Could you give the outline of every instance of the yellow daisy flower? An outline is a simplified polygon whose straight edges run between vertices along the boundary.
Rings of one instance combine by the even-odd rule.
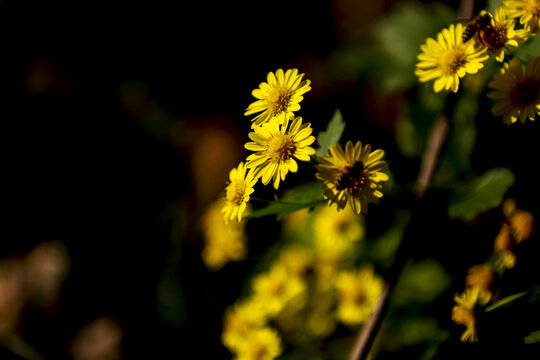
[[[231,170],[229,174],[230,183],[227,185],[226,190],[225,204],[222,209],[226,223],[236,218],[239,223],[241,221],[243,212],[245,211],[251,195],[254,191],[253,187],[257,183],[257,178],[253,176],[253,172],[249,171],[246,175],[247,167],[242,161],[238,166],[238,167]]]
[[[475,342],[478,340],[476,332],[476,316],[474,310],[478,301],[479,293],[479,289],[475,287],[466,288],[465,292],[460,295],[456,295],[454,299],[457,304],[452,308],[451,320],[458,324],[466,326],[466,329],[460,338],[462,342]]]
[[[440,92],[442,89],[457,92],[459,84],[459,78],[463,78],[467,73],[471,74],[476,73],[483,67],[483,63],[490,57],[485,53],[485,48],[475,47],[474,42],[470,41],[463,43],[462,36],[463,32],[463,28],[462,24],[451,24],[448,29],[443,29],[437,36],[437,41],[429,37],[421,47],[422,53],[417,56],[419,62],[417,63],[415,73],[421,82],[425,82],[436,79],[433,87],[435,92]]]
[[[497,100],[492,109],[494,116],[503,116],[503,122],[508,125],[516,122],[518,118],[523,123],[528,119],[533,121],[538,113],[540,116],[540,56],[529,61],[524,74],[520,61],[516,58],[513,58],[510,63],[505,63],[503,68],[500,74],[495,74],[493,80],[489,82],[488,86],[494,90],[487,93],[487,97]]]
[[[247,236],[244,230],[246,222],[226,224],[221,211],[225,203],[224,199],[219,199],[208,208],[203,215],[202,220],[202,229],[204,238],[205,246],[202,251],[202,258],[206,266],[213,270],[217,270],[224,266],[227,262],[243,260],[246,255],[246,250]]]
[[[276,331],[268,327],[263,327],[265,328],[256,329],[250,332],[245,340],[237,350],[238,350],[235,360],[272,360],[279,356],[283,351],[281,343],[281,339]]]
[[[537,32],[540,26],[540,0],[503,0],[503,5],[506,12],[513,18],[519,18],[520,23],[527,29],[535,34]]]
[[[267,122],[273,118],[277,118],[280,125],[294,116],[293,112],[301,109],[299,104],[303,99],[303,94],[310,90],[310,80],[302,80],[304,74],[298,74],[298,69],[290,69],[285,72],[279,68],[275,73],[269,72],[267,76],[267,82],[262,82],[257,89],[253,90],[252,94],[257,100],[249,105],[244,114],[246,116],[261,112],[261,113],[252,119],[253,123],[253,128]]]
[[[366,198],[375,203],[383,196],[381,183],[389,180],[388,175],[380,171],[386,164],[382,159],[385,151],[379,149],[372,152],[370,144],[363,146],[359,140],[354,146],[351,141],[347,141],[344,151],[340,145],[334,144],[329,148],[329,156],[319,156],[320,163],[317,167],[318,171],[316,178],[324,181],[324,198],[328,199],[330,206],[335,205],[339,211],[349,203],[355,214],[367,213],[367,203]]]
[[[480,12],[480,15],[489,14],[491,21],[490,25],[479,29],[478,36],[474,39],[479,39],[479,43],[489,49],[494,54],[497,61],[502,62],[505,54],[504,50],[504,46],[518,46],[518,42],[521,42],[525,40],[528,33],[521,30],[514,30],[515,24],[512,18],[508,18],[506,13],[503,7],[498,6],[495,11],[495,15],[493,16],[485,11]]]
[[[249,333],[256,329],[264,327],[266,323],[266,318],[261,303],[250,298],[235,303],[235,304],[227,309],[223,322],[223,331],[221,336],[221,340],[224,345],[232,351],[234,351],[242,346],[243,342],[249,337]]]
[[[309,146],[315,141],[315,137],[311,136],[312,130],[309,123],[302,124],[302,117],[296,117],[289,126],[288,120],[281,125],[277,118],[273,118],[268,122],[259,127],[255,128],[254,131],[248,134],[249,138],[254,141],[245,144],[245,148],[256,152],[247,157],[247,167],[254,170],[254,174],[255,178],[262,177],[263,185],[267,185],[273,178],[273,186],[277,190],[281,179],[285,180],[286,174],[290,171],[294,173],[298,170],[298,165],[295,158],[301,161],[310,161],[310,155],[315,154],[315,150]]]
[[[339,296],[339,300],[337,310],[337,317],[341,322],[350,326],[355,326],[366,322],[374,308],[383,289],[383,282],[381,278],[375,274],[371,267],[366,267],[356,271],[344,271],[339,273],[336,279],[335,286]]]

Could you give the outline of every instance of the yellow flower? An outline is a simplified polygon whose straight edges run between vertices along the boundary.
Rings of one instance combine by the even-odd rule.
[[[314,255],[312,250],[308,249],[297,244],[290,244],[285,247],[281,250],[278,258],[276,263],[284,266],[287,272],[293,276],[297,276],[301,277],[305,275],[313,264],[314,259]]]
[[[338,212],[335,208],[326,206],[317,210],[314,216],[313,223],[314,245],[319,257],[338,260],[352,250],[354,245],[363,237],[364,233],[363,217],[356,214],[348,207],[342,212]]]
[[[485,46],[494,54],[497,61],[502,62],[504,59],[504,46],[518,46],[518,42],[521,42],[525,40],[528,33],[521,30],[514,30],[515,24],[512,18],[508,18],[506,13],[503,7],[498,6],[495,11],[495,16],[483,11],[479,14],[489,14],[491,21],[490,26],[479,30],[479,37],[474,37],[480,39],[481,45]]]
[[[509,220],[511,229],[512,229],[514,238],[517,244],[532,237],[534,227],[534,218],[532,214],[526,211],[520,209],[516,209],[513,213]]]
[[[503,223],[500,230],[495,239],[494,246],[494,250],[499,256],[499,262],[502,267],[508,269],[513,268],[515,265],[516,259],[515,255],[512,251],[513,243],[514,242],[510,227],[507,223]]]
[[[248,135],[253,142],[249,142],[245,144],[245,148],[256,152],[248,156],[247,161],[247,167],[254,170],[254,174],[255,178],[262,177],[263,185],[267,185],[272,178],[274,187],[277,190],[281,179],[285,180],[286,174],[290,171],[294,173],[298,170],[298,165],[295,158],[301,161],[310,161],[310,155],[315,154],[315,150],[309,146],[315,141],[315,137],[311,136],[312,130],[309,123],[302,124],[302,118],[297,116],[288,127],[289,121],[280,124],[276,117],[256,129]]]
[[[224,345],[231,350],[235,350],[242,346],[243,342],[248,338],[248,334],[254,330],[265,326],[266,318],[260,302],[257,302],[250,298],[235,304],[227,310],[223,323],[223,330],[221,340]]]
[[[495,280],[495,274],[492,268],[488,265],[484,264],[485,265],[475,265],[470,268],[469,269],[465,280],[467,287],[476,288],[478,289],[478,295],[479,299],[482,304],[487,304],[492,296],[492,290],[493,284]]]
[[[517,58],[513,58],[509,64],[505,63],[503,68],[500,74],[495,74],[493,80],[487,85],[495,90],[487,93],[487,97],[497,100],[492,109],[494,116],[503,116],[503,122],[508,125],[516,122],[518,117],[523,124],[527,119],[534,121],[537,114],[540,114],[540,56],[529,61],[524,74],[520,62]]]
[[[242,215],[246,208],[249,201],[250,197],[254,190],[253,188],[258,179],[254,177],[252,171],[250,171],[246,174],[247,168],[242,161],[238,166],[238,167],[231,170],[229,174],[230,182],[226,188],[225,204],[222,209],[226,223],[236,218],[239,223],[242,219]]]
[[[465,289],[465,292],[460,295],[456,295],[454,299],[457,304],[453,306],[451,320],[458,324],[463,325],[467,328],[461,336],[461,342],[475,342],[478,340],[476,332],[476,321],[475,308],[478,301],[479,289],[475,287]]]
[[[248,106],[244,115],[246,116],[262,112],[253,119],[253,128],[267,122],[272,118],[276,118],[279,124],[283,124],[294,116],[293,112],[301,109],[299,104],[303,99],[303,94],[310,90],[310,80],[302,80],[303,74],[298,74],[298,69],[289,69],[284,73],[282,69],[278,69],[275,73],[269,72],[267,76],[267,82],[262,82],[257,89],[253,90],[252,94],[257,100]]]
[[[237,355],[234,360],[272,360],[279,356],[282,352],[281,340],[278,334],[275,330],[268,327],[253,330],[249,333],[246,339],[237,350]]]
[[[379,149],[372,152],[370,144],[363,146],[359,140],[355,145],[349,140],[345,146],[345,150],[339,145],[333,144],[329,149],[329,156],[319,156],[320,163],[317,167],[318,171],[317,178],[324,181],[324,198],[329,200],[330,207],[334,205],[341,211],[349,203],[355,214],[367,213],[367,203],[366,198],[375,203],[383,196],[381,183],[389,179],[388,175],[380,171],[386,164],[382,159],[385,151]]]
[[[513,18],[519,18],[520,23],[527,29],[533,33],[537,32],[540,26],[540,0],[503,0],[503,5],[506,12]]]
[[[304,281],[302,279],[287,272],[286,268],[280,264],[276,264],[266,273],[258,275],[252,282],[253,294],[254,300],[259,302],[264,305],[264,309],[268,316],[273,317],[280,313],[291,301],[296,300],[305,292],[306,288]]]
[[[367,321],[377,302],[383,287],[383,282],[381,278],[376,275],[371,267],[366,267],[356,271],[343,271],[338,274],[335,285],[339,295],[339,301],[337,309],[337,318],[346,325],[353,326],[361,324]]]
[[[437,41],[429,37],[421,47],[422,53],[417,56],[419,62],[417,63],[415,73],[421,82],[425,82],[436,79],[433,87],[435,92],[440,92],[442,89],[457,92],[459,84],[459,78],[463,78],[467,73],[471,74],[476,73],[483,67],[483,63],[490,57],[485,52],[485,48],[475,47],[474,42],[470,41],[463,43],[462,38],[463,28],[462,24],[452,25],[447,29],[443,29],[437,36]]]
[[[246,248],[247,236],[244,231],[245,226],[244,222],[227,224],[225,223],[221,210],[225,202],[223,199],[219,199],[210,206],[203,215],[202,222],[205,245],[202,252],[202,258],[207,267],[213,270],[217,270],[230,261],[236,261],[243,260],[246,255]]]

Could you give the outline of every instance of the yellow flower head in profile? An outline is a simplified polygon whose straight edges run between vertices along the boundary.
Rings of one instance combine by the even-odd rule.
[[[303,294],[306,289],[304,281],[299,276],[294,276],[288,272],[284,266],[280,264],[276,264],[267,272],[259,275],[252,281],[253,297],[254,301],[258,301],[264,305],[265,312],[268,316],[273,317],[280,313],[289,303]]]
[[[245,211],[251,195],[254,190],[253,188],[258,179],[253,176],[253,172],[247,172],[247,168],[242,161],[238,166],[230,171],[229,176],[230,181],[226,188],[225,204],[222,209],[225,220],[226,223],[236,218],[239,223],[241,221],[243,212]]]
[[[463,29],[462,24],[451,24],[448,29],[443,29],[437,36],[436,40],[429,37],[421,47],[422,53],[417,56],[419,62],[417,63],[415,73],[421,82],[425,82],[436,79],[433,86],[435,92],[439,92],[442,90],[450,90],[453,92],[457,92],[459,84],[459,79],[464,77],[467,74],[472,74],[476,73],[483,67],[483,63],[488,59],[485,48],[476,47],[473,41],[468,41],[464,44],[462,39]]]
[[[513,19],[508,17],[503,7],[498,6],[495,11],[495,15],[493,16],[485,11],[480,12],[480,16],[486,15],[490,17],[491,20],[489,25],[481,28],[478,31],[478,37],[474,38],[480,40],[478,45],[482,45],[486,47],[494,54],[497,61],[503,62],[505,53],[504,46],[518,46],[518,42],[524,41],[527,37],[528,33],[523,30],[514,30],[515,24]]]
[[[492,296],[492,292],[493,286],[495,279],[495,273],[493,269],[487,263],[482,265],[475,265],[468,269],[468,272],[465,280],[467,287],[477,288],[479,293],[479,299],[482,304],[487,304]]]
[[[256,329],[264,327],[266,323],[266,318],[260,302],[253,301],[252,297],[235,303],[232,307],[228,308],[223,321],[223,331],[221,337],[222,343],[228,348],[233,351],[241,347],[243,342],[249,337],[249,333]]]
[[[355,326],[366,322],[374,308],[383,289],[383,282],[381,278],[375,274],[371,267],[366,267],[356,271],[343,271],[338,274],[335,285],[339,298],[337,310],[337,318],[343,323],[350,326]]]
[[[503,5],[506,12],[513,18],[519,18],[520,23],[528,30],[536,34],[540,26],[540,0],[503,0]]]
[[[272,360],[278,357],[282,352],[281,340],[278,334],[275,330],[268,327],[253,330],[249,333],[245,341],[241,343],[237,350],[237,355],[234,360]]]
[[[224,199],[219,199],[210,206],[203,215],[202,220],[203,233],[205,244],[202,253],[202,258],[206,266],[213,270],[217,270],[224,266],[227,262],[243,260],[246,255],[246,250],[247,236],[244,230],[245,226],[245,222],[226,224],[220,210],[224,207]]]
[[[385,151],[379,149],[372,152],[370,144],[363,146],[359,140],[355,145],[349,140],[345,146],[345,150],[339,145],[335,144],[331,145],[328,151],[330,156],[319,156],[320,163],[317,167],[318,171],[316,177],[324,182],[324,198],[328,200],[331,206],[335,205],[341,211],[349,202],[354,214],[367,213],[367,199],[377,204],[383,195],[381,183],[389,180],[389,176],[381,171],[386,163],[382,159]]]
[[[498,254],[499,258],[499,263],[502,267],[506,269],[510,269],[514,267],[516,262],[516,257],[512,250],[514,241],[509,224],[503,223],[500,230],[495,239],[494,244],[494,251]]]
[[[527,119],[534,121],[537,114],[540,115],[540,57],[536,57],[528,62],[524,73],[521,64],[517,58],[513,58],[510,63],[505,63],[503,68],[499,74],[495,74],[493,80],[487,85],[494,90],[489,92],[488,91],[487,96],[497,101],[492,108],[494,116],[503,116],[503,122],[508,125],[516,122],[518,118],[523,124]]]
[[[314,216],[313,223],[314,245],[319,257],[327,259],[333,259],[338,260],[352,251],[353,247],[364,235],[364,228],[363,217],[354,213],[351,208],[347,207],[343,212],[339,212],[333,207],[324,206],[318,209]]]
[[[304,74],[298,74],[298,69],[290,69],[285,72],[279,68],[275,73],[269,72],[267,76],[267,82],[262,82],[257,89],[253,90],[252,94],[257,100],[249,105],[244,115],[246,116],[262,112],[254,118],[252,126],[253,128],[267,122],[273,118],[277,118],[279,124],[283,124],[294,116],[293,112],[301,109],[299,104],[303,99],[303,94],[310,90],[310,80],[302,80]]]
[[[312,131],[311,124],[307,123],[302,124],[302,117],[297,117],[289,124],[287,120],[281,125],[276,117],[251,132],[248,135],[253,142],[249,142],[245,144],[245,148],[256,152],[247,157],[247,167],[254,170],[254,174],[255,178],[262,177],[262,184],[267,185],[272,178],[274,188],[278,190],[280,180],[284,180],[288,172],[297,172],[298,165],[295,159],[302,161],[310,161],[310,155],[315,154],[315,150],[309,146],[315,141],[315,137],[311,135]]]
[[[466,328],[461,337],[461,342],[475,342],[478,340],[476,332],[476,322],[475,307],[478,302],[479,290],[477,287],[470,287],[465,290],[465,292],[460,295],[456,295],[454,299],[457,304],[452,308],[451,318],[455,323],[466,326]]]

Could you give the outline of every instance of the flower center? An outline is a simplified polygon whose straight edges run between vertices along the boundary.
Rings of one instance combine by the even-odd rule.
[[[283,112],[287,110],[289,106],[291,101],[292,95],[290,91],[286,89],[275,88],[268,94],[267,101],[273,115],[276,115]]]
[[[296,145],[292,138],[287,134],[278,134],[278,135],[270,139],[268,143],[267,150],[267,154],[272,160],[274,162],[278,163],[286,161],[292,157],[296,149]]]
[[[365,183],[364,164],[360,161],[355,161],[352,166],[347,166],[338,178],[336,185],[336,190],[343,190],[350,187],[355,188],[361,187]]]
[[[244,183],[239,181],[234,181],[227,186],[226,191],[226,195],[227,201],[228,201],[237,205],[241,205],[243,203],[244,199]]]
[[[459,69],[466,65],[467,61],[466,56],[462,49],[449,49],[446,53],[442,58],[440,64],[440,68],[443,75],[452,75],[456,74]]]
[[[507,31],[505,26],[500,24],[493,26],[488,26],[483,29],[480,35],[483,43],[490,49],[498,49],[502,47],[506,44],[507,40]]]
[[[513,88],[510,92],[510,98],[513,105],[517,107],[522,107],[535,104],[540,100],[540,82],[532,78],[528,77],[520,81],[517,81]]]

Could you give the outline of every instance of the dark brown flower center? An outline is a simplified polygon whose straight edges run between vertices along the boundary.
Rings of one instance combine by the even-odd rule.
[[[517,107],[524,107],[528,105],[532,105],[537,103],[540,99],[540,82],[532,78],[528,77],[516,83],[510,93],[510,98],[513,105]]]

